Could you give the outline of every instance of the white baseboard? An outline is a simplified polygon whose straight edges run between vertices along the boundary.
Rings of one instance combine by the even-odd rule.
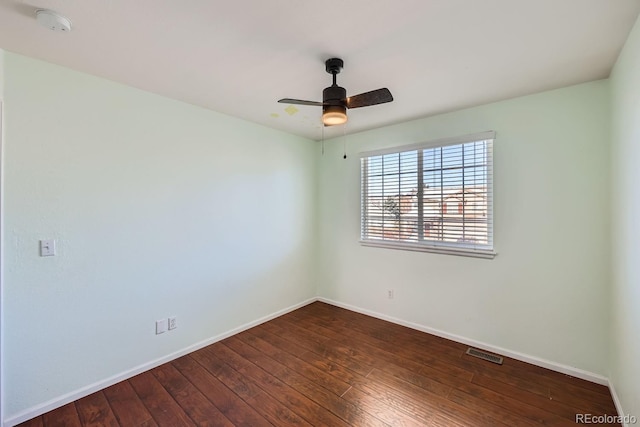
[[[630,427],[629,423],[624,422],[625,416],[622,406],[616,391],[613,383],[612,383],[610,379],[608,382],[608,386],[611,393],[612,397],[617,413],[620,417],[622,421],[623,427]]]
[[[346,309],[410,328],[474,347],[495,353],[528,363],[555,371],[602,385],[610,385],[608,378],[598,374],[593,373],[577,368],[514,351],[453,334],[379,313],[348,304],[343,303],[319,296],[317,300]]]
[[[315,297],[283,309],[223,333],[207,339],[165,356],[143,364],[121,373],[66,394],[55,398],[14,415],[4,421],[3,427],[11,427],[84,397],[122,381],[166,363],[229,337],[275,318],[309,304],[319,300]]]
[[[442,331],[348,304],[322,297],[314,297],[228,331],[197,343],[165,356],[143,364],[124,372],[46,402],[19,413],[4,421],[3,427],[11,427],[86,396],[185,355],[280,316],[316,301],[320,301],[332,305],[404,326],[416,330],[492,352],[541,367],[603,385],[609,386],[617,410],[619,415],[624,415],[618,398],[612,383],[604,376],[536,357],[521,353]]]

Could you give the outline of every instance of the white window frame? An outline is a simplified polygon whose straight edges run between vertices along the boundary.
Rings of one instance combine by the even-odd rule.
[[[493,145],[496,134],[493,130],[479,133],[450,138],[439,139],[427,142],[360,153],[361,165],[361,185],[360,189],[361,203],[360,221],[361,226],[360,241],[361,245],[365,246],[416,251],[465,256],[493,259],[497,254],[493,245]],[[488,244],[477,245],[473,243],[457,242],[449,242],[434,240],[424,240],[424,235],[420,233],[419,241],[386,240],[382,238],[366,238],[367,230],[367,207],[368,201],[367,194],[368,188],[366,168],[370,157],[443,147],[474,142],[488,141],[487,176],[487,214]],[[417,203],[422,205],[423,201],[419,195]],[[419,208],[420,212],[424,212],[424,208]],[[418,218],[422,218],[419,214]]]

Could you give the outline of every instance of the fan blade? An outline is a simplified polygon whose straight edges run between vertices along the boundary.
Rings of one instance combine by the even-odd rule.
[[[375,105],[389,102],[393,101],[393,96],[387,88],[382,88],[380,89],[356,95],[346,98],[346,106],[351,109],[352,108],[357,108]]]
[[[299,105],[320,106],[324,105],[323,104],[322,102],[311,101],[301,100],[296,99],[284,98],[285,99],[281,99],[277,102],[281,103],[294,104]]]

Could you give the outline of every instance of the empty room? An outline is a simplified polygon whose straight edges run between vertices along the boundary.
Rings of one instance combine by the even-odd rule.
[[[640,0],[426,0],[315,2],[304,0],[178,1],[6,0],[0,3],[0,426],[433,426],[636,425],[640,416],[640,106]]]

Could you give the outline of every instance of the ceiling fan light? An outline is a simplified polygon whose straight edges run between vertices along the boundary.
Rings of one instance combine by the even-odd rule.
[[[346,106],[324,106],[322,118],[323,124],[328,126],[339,125],[347,122]]]

